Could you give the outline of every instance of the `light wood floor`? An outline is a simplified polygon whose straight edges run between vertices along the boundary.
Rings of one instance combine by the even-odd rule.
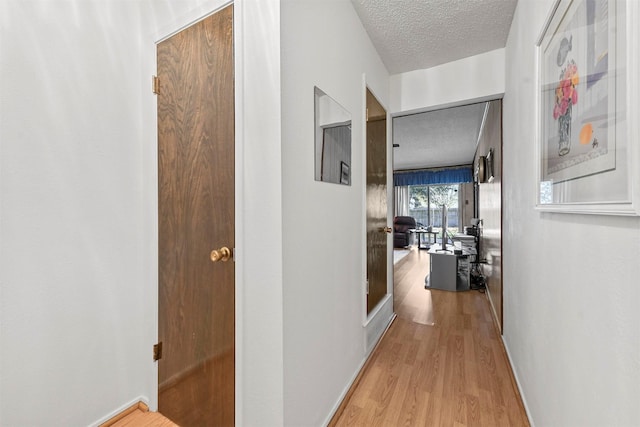
[[[429,269],[427,252],[415,250],[397,264],[394,272],[395,284],[394,300],[397,317],[372,355],[355,387],[331,424],[338,426],[524,426],[529,425],[501,340],[493,321],[485,294],[476,291],[452,292],[424,289],[424,279]]]

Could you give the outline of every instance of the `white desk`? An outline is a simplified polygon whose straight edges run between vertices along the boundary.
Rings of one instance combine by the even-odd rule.
[[[442,251],[440,245],[432,245],[428,253],[430,254],[430,272],[425,279],[425,288],[430,289],[436,289],[452,291],[464,291],[470,289],[470,267],[469,252],[463,250],[461,254],[454,254],[454,245],[447,245],[447,251]]]

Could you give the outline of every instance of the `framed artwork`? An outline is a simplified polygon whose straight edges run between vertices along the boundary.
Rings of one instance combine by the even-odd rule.
[[[474,175],[474,179],[476,183],[484,183],[486,180],[486,160],[485,156],[479,156],[477,162]]]
[[[627,215],[640,215],[638,189],[640,175],[636,172],[639,159],[637,123],[633,123],[631,112],[638,112],[637,82],[638,62],[637,57],[625,54],[638,48],[637,30],[626,22],[637,22],[638,5],[616,0],[557,0],[554,4],[537,43],[538,62],[537,79],[537,143],[538,171],[536,207],[540,210],[561,212]],[[637,19],[628,21],[633,15]]]
[[[342,160],[340,165],[341,175],[340,182],[341,184],[350,185],[350,166],[344,162]]]
[[[494,180],[494,153],[493,148],[490,148],[488,153],[486,157],[486,182],[492,183]]]

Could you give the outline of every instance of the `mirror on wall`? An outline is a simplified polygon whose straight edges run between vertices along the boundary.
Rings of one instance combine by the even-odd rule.
[[[315,180],[346,185],[351,185],[351,114],[333,99],[317,87],[314,87],[315,107]]]

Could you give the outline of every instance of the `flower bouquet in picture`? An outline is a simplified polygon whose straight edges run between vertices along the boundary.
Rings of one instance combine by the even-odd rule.
[[[574,60],[570,60],[567,64],[565,68],[561,71],[558,84],[555,91],[555,104],[553,110],[553,118],[558,121],[558,134],[559,138],[558,155],[563,156],[569,153],[571,148],[571,134],[572,112],[572,106],[576,104],[578,100],[578,94],[576,87],[579,82],[578,68]]]
[[[609,14],[614,15],[615,2],[608,0],[577,0],[563,3],[552,14],[539,42],[538,94],[539,112],[537,119],[541,136],[538,141],[541,158],[541,181],[557,184],[586,178],[583,182],[573,182],[557,189],[575,188],[573,195],[568,191],[553,197],[582,198],[588,199],[588,190],[581,185],[591,185],[598,179],[597,175],[616,170],[616,160],[621,159],[616,150],[616,136],[626,136],[616,132],[616,127],[626,119],[616,119],[616,106],[621,105],[625,98],[624,78],[620,87],[616,85],[616,67],[620,59],[615,56],[622,51],[616,48],[614,26],[609,25]],[[618,90],[623,98],[617,98]]]

